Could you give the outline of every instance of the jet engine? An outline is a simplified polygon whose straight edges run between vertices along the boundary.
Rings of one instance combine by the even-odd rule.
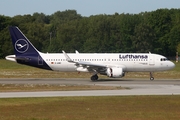
[[[107,68],[107,71],[106,72],[108,77],[116,78],[120,78],[125,76],[125,71],[124,73],[122,68]]]
[[[82,67],[78,67],[75,69],[79,72],[89,72],[87,68]]]

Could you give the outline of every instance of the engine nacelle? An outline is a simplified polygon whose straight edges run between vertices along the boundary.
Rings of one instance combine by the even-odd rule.
[[[75,69],[79,72],[89,72],[87,68],[82,67],[78,67]]]
[[[106,72],[107,72],[107,76],[110,77],[116,78],[120,78],[125,76],[125,73],[123,72],[123,68],[108,68]]]

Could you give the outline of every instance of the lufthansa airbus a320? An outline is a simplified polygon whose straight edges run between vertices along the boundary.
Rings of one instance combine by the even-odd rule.
[[[19,28],[14,26],[9,28],[13,46],[14,48],[15,55],[12,55],[6,56],[6,59],[12,61],[22,64],[39,68],[56,71],[71,72],[75,71],[82,72],[88,72],[92,73],[91,80],[94,81],[98,80],[98,74],[106,75],[107,76],[113,78],[119,78],[124,77],[126,72],[149,72],[150,74],[150,80],[154,80],[154,78],[152,74],[152,72],[169,70],[175,67],[175,64],[167,59],[167,58],[163,56],[158,54],[144,53],[89,53],[79,53],[77,50],[76,53],[68,53],[68,54],[64,51],[62,49],[62,53],[43,53],[37,50],[27,38],[20,30]]]

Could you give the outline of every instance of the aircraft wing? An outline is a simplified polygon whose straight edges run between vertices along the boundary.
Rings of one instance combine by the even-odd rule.
[[[62,51],[65,57],[68,62],[75,63],[77,67],[78,66],[82,66],[85,67],[90,71],[94,71],[99,72],[106,69],[108,67],[105,65],[100,64],[96,64],[89,62],[80,61],[78,62],[74,61],[63,51]]]
[[[90,62],[84,62],[81,61],[77,63],[84,66],[92,67],[105,68],[108,66],[98,64],[94,64]]]

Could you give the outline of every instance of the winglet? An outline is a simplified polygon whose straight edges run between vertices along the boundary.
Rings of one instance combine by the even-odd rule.
[[[75,52],[76,54],[80,54],[79,53],[76,49]]]
[[[66,53],[66,52],[62,50],[63,53],[65,57],[68,62],[74,62]]]

